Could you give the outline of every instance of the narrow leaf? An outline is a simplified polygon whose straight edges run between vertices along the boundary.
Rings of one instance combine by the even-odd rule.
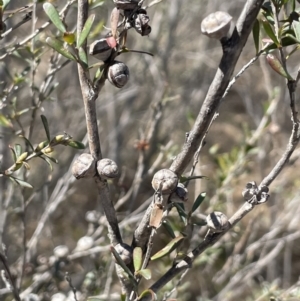
[[[13,126],[10,120],[4,116],[4,115],[0,113],[0,125],[4,127],[8,127],[12,128]]]
[[[58,12],[54,6],[51,3],[47,2],[43,4],[43,8],[46,13],[47,14],[49,18],[52,22],[57,28],[59,30],[63,33],[66,32],[66,28],[62,21],[61,20]]]
[[[187,218],[188,214],[186,213],[184,208],[184,204],[180,203],[174,203],[174,205],[178,212],[181,220],[182,220],[182,222],[186,223]]]
[[[25,108],[27,109],[24,109],[15,113],[15,116],[18,117],[27,112],[31,109],[29,108]]]
[[[151,258],[151,260],[155,260],[163,257],[172,252],[179,244],[184,238],[184,236],[183,235],[179,235],[179,236],[171,240],[164,248],[159,251],[154,255]]]
[[[260,45],[260,22],[256,19],[252,30],[254,42],[256,50],[256,55],[259,51]]]
[[[282,39],[281,42],[283,47],[285,47],[297,44],[298,43],[300,43],[295,37],[290,34],[286,34]],[[276,44],[274,43],[269,43],[269,45],[268,46],[264,48],[264,53],[266,53],[271,50],[277,49],[278,48]]]
[[[22,151],[22,148],[20,144],[15,144],[14,148],[17,158],[21,155]]]
[[[40,156],[40,158],[46,162],[49,166],[51,171],[53,171],[53,167],[48,157],[46,157]]]
[[[148,290],[143,291],[140,295],[138,299],[139,300],[140,300],[148,295],[151,295],[151,301],[156,300],[157,300],[156,294],[150,289],[146,289]]]
[[[167,231],[169,235],[170,235],[172,239],[176,237],[176,236],[171,225],[168,220],[164,220],[162,224]]]
[[[95,18],[95,14],[93,14],[89,16],[78,39],[77,46],[77,48],[80,48],[86,40],[89,34],[93,24]]]
[[[49,141],[47,140],[45,141],[44,141],[38,144],[36,148],[35,147],[35,152],[39,152],[44,148],[49,145]]]
[[[292,8],[290,9],[293,11],[295,11],[296,1],[297,0],[292,0],[291,3]]]
[[[191,217],[191,224],[197,226],[201,227],[207,225],[207,222],[205,220],[201,220],[193,217]]]
[[[30,170],[30,166],[27,162],[23,161],[23,166],[28,170]]]
[[[114,256],[118,264],[122,267],[129,277],[129,278],[135,287],[137,287],[137,283],[134,277],[134,276],[130,270],[126,265],[123,260],[122,260],[120,256],[113,246],[111,246],[110,249]]]
[[[50,134],[49,127],[47,119],[44,115],[41,115],[41,117],[43,124],[46,134],[48,140],[50,143],[51,138],[50,140]]]
[[[16,153],[14,148],[10,146],[9,147],[12,153],[13,161],[16,162],[17,161],[17,157],[18,157]]]
[[[92,5],[91,3],[90,10],[92,10],[98,7],[103,5],[105,1],[105,0],[101,1],[95,1]]]
[[[11,0],[3,0],[3,9],[5,9],[8,4],[9,4]]]
[[[71,60],[76,61],[76,59],[74,55],[67,50],[69,49],[64,48],[64,46],[62,42],[54,38],[49,37],[46,39],[46,43],[55,50],[62,55],[67,58]]]
[[[67,145],[72,147],[76,149],[85,149],[85,145],[81,142],[73,140],[72,141],[71,139],[67,141]]]
[[[143,253],[141,248],[140,247],[136,247],[135,249],[134,247],[133,254],[133,260],[134,268],[135,272],[140,270],[142,266],[142,257]]]
[[[44,153],[43,155],[47,157],[45,158],[47,158],[53,162],[57,164],[58,164],[58,160]],[[43,157],[41,156],[40,156],[41,158]]]
[[[294,50],[292,50],[287,54],[286,59],[287,61],[291,56],[293,54],[300,49],[300,45],[298,44],[297,46],[292,49]]]
[[[97,69],[94,79],[94,82],[96,82],[96,81],[101,79],[101,78],[104,73],[104,69],[105,71],[104,65],[102,66],[101,67]]]
[[[183,183],[187,182],[191,180],[198,179],[203,179],[201,178],[209,179],[205,176],[192,176],[188,177],[182,176],[180,178],[180,182]]]
[[[204,200],[206,195],[206,192],[202,192],[197,198],[194,203],[191,211],[192,213],[195,212]]]
[[[23,165],[23,163],[17,162],[13,165],[12,171],[16,171],[20,169]]]
[[[88,61],[86,53],[82,47],[80,49],[79,47],[78,55],[79,53],[79,57],[83,64],[85,69],[88,69]]]
[[[295,21],[295,19],[292,24],[293,26],[294,32],[297,40],[300,41],[300,23],[299,21]]]
[[[286,71],[283,67],[280,61],[277,57],[272,54],[267,54],[266,58],[267,60],[267,61],[273,70],[282,76],[288,79],[292,80],[292,78]]]
[[[276,37],[276,36],[271,26],[267,20],[263,19],[262,18],[262,23],[265,31],[268,36],[277,46],[280,46],[280,44]]]
[[[140,270],[135,274],[140,275],[147,280],[150,280],[152,275],[151,274],[151,270],[149,269],[144,269]]]
[[[21,186],[27,188],[31,188],[32,190],[33,186],[32,185],[24,181],[11,176],[8,177],[15,183]]]

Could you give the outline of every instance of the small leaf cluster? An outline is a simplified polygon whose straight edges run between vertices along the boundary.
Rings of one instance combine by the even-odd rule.
[[[6,176],[14,182],[20,186],[28,188],[32,188],[31,184],[30,184],[23,180],[16,177],[12,175],[17,171],[24,166],[28,171],[30,168],[29,161],[34,158],[39,158],[45,161],[49,166],[52,171],[52,167],[53,169],[51,162],[58,163],[58,161],[50,155],[54,150],[54,146],[61,145],[70,146],[77,149],[84,149],[85,145],[78,141],[73,140],[71,136],[65,133],[66,134],[57,135],[51,138],[49,128],[48,122],[45,116],[41,115],[42,122],[43,124],[47,139],[41,142],[35,147],[32,144],[27,138],[21,135],[19,137],[23,138],[25,141],[29,150],[24,152],[23,152],[21,144],[17,144],[13,147],[10,147],[14,164],[4,171],[0,171],[0,176]]]
[[[296,0],[271,0],[264,3],[260,14],[253,27],[253,36],[257,54],[266,54],[267,61],[273,70],[285,78],[291,81],[293,78],[289,73],[284,63],[296,52],[300,49],[300,32],[299,11],[296,10]],[[279,50],[285,49],[289,46],[294,46],[291,50],[289,49],[287,54],[280,60],[273,54],[270,53]],[[261,37],[262,35],[267,36],[267,38]]]
[[[94,14],[90,15],[85,24],[83,29],[76,42],[76,37],[75,33],[67,31],[67,27],[62,21],[57,10],[51,3],[48,2],[43,5],[44,10],[48,16],[51,21],[60,32],[62,40],[58,39],[54,37],[48,37],[46,40],[47,44],[59,53],[70,60],[76,61],[80,64],[86,69],[87,67],[87,59],[86,54],[81,47],[86,40],[91,30],[95,18]],[[66,47],[65,42],[67,45]]]

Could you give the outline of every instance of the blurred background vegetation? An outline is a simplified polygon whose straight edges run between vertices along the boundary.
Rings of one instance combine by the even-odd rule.
[[[151,52],[153,57],[136,53],[122,54],[118,59],[126,63],[130,70],[130,81],[123,89],[117,89],[107,82],[97,101],[101,144],[103,156],[115,160],[122,171],[120,178],[110,182],[111,197],[117,208],[121,230],[126,242],[131,243],[132,234],[146,207],[146,202],[152,194],[151,179],[154,172],[162,168],[168,168],[181,147],[196,118],[223,53],[220,43],[200,34],[200,23],[205,16],[214,11],[225,11],[232,15],[235,23],[246,1],[232,0],[223,1],[213,0],[163,0],[147,9],[152,29],[150,36],[142,37],[130,30],[127,43],[127,48]],[[109,245],[101,207],[92,180],[75,181],[69,170],[74,157],[83,152],[64,146],[57,146],[51,156],[58,160],[51,171],[46,162],[37,158],[30,162],[31,169],[25,172],[21,168],[18,177],[25,177],[34,188],[30,190],[16,186],[4,177],[0,177],[0,195],[2,204],[10,197],[3,236],[13,276],[18,279],[18,263],[24,252],[23,230],[26,234],[26,240],[32,244],[26,254],[30,260],[25,267],[21,292],[29,287],[42,300],[51,300],[56,293],[68,294],[71,288],[62,275],[68,270],[74,285],[83,296],[104,294],[107,300],[119,300],[120,289],[108,249],[97,251],[96,247]],[[271,196],[268,203],[258,207],[237,226],[199,258],[172,296],[180,300],[271,300],[300,300],[300,289],[297,283],[300,269],[299,184],[299,151],[296,151],[285,169],[269,188]],[[285,149],[291,130],[289,100],[285,80],[273,71],[262,56],[237,81],[223,102],[208,134],[195,171],[195,175],[204,175],[209,179],[191,181],[188,190],[188,209],[200,192],[206,192],[206,198],[196,215],[201,220],[214,209],[231,216],[243,203],[241,193],[247,181],[259,182],[273,167]],[[1,171],[13,165],[9,145],[21,144],[25,148],[24,139],[17,137],[21,134],[26,136],[34,113],[35,121],[30,141],[36,145],[46,138],[40,115],[46,115],[52,136],[66,132],[77,140],[85,142],[86,126],[76,63],[70,62],[58,72],[46,91],[53,90],[46,98],[40,92],[52,62],[56,66],[64,62],[65,58],[56,55],[45,43],[46,37],[56,35],[56,28],[51,25],[29,42],[0,61],[0,105],[2,120],[0,131]],[[94,1],[96,18],[88,43],[105,36],[113,4],[110,0]],[[87,250],[94,250],[86,256],[71,257],[59,266],[50,268],[54,248],[65,244],[73,255],[84,251],[78,245],[79,239],[87,235],[95,238]],[[32,22],[27,22],[0,41],[0,56],[16,43],[22,40],[32,32]],[[171,255],[150,264],[152,280],[142,281],[146,288],[169,268],[174,257]],[[237,64],[236,73],[257,53],[251,36]],[[195,226],[191,239],[186,247],[191,249],[204,238],[206,227]],[[76,29],[77,8],[75,3],[69,10],[65,20],[70,32]],[[154,252],[160,250],[170,239],[162,227],[155,238]],[[37,4],[35,29],[48,20],[40,0]],[[140,143],[146,141],[154,118],[159,118],[151,142],[144,151],[139,150]],[[178,233],[182,227],[179,217],[173,210],[168,218]],[[297,52],[288,66],[291,74],[295,74],[298,68],[299,56]],[[30,3],[23,0],[10,1],[8,9],[13,10]],[[50,270],[52,276],[33,288],[34,280]],[[8,28],[18,23],[23,15],[18,13],[6,21]],[[176,286],[176,280],[165,287],[159,298]],[[0,289],[0,300],[11,300],[12,296]],[[100,214],[96,223],[87,220],[87,214]],[[50,1],[60,10],[67,1]],[[263,129],[256,132],[264,115],[267,121]],[[137,174],[139,159],[144,161],[141,174]],[[91,274],[95,276],[95,285],[86,284]],[[271,104],[273,108],[271,114],[266,113]],[[123,203],[117,201],[128,195]],[[27,213],[22,215],[25,203]],[[48,217],[41,222],[44,213]],[[90,58],[91,64],[98,61]]]

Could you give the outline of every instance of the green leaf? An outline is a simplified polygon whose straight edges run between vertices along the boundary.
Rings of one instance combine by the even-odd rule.
[[[24,139],[27,145],[30,147],[33,152],[34,150],[34,148],[30,141],[25,137],[23,135],[19,135],[19,137]]]
[[[180,203],[174,203],[174,206],[177,210],[179,214],[180,218],[184,224],[185,222],[186,224],[188,214],[185,211],[184,204]]]
[[[23,165],[23,163],[17,162],[16,162],[11,170],[14,171],[16,171],[20,169]]]
[[[135,272],[140,270],[142,266],[142,259],[143,253],[141,248],[140,247],[136,247],[135,249],[134,247],[133,254],[133,260],[134,268]]]
[[[66,32],[66,28],[62,21],[61,20],[58,12],[54,6],[51,3],[47,2],[43,4],[43,8],[46,13],[47,14],[49,18],[56,27],[59,30],[63,33]]]
[[[151,270],[149,269],[144,269],[140,270],[135,274],[140,275],[147,280],[150,280],[152,275],[151,274]]]
[[[126,294],[121,294],[121,295],[120,298],[121,296],[121,301],[126,301]]]
[[[104,69],[104,64],[99,68],[97,70],[94,78],[94,82],[101,79],[101,78],[104,73],[105,67]]]
[[[295,19],[292,24],[294,30],[295,36],[298,41],[300,41],[300,23],[299,21],[295,21]]]
[[[195,212],[204,200],[206,195],[206,192],[204,192],[200,193],[200,194],[195,201],[192,207],[191,213],[192,211],[192,213]]]
[[[44,148],[49,145],[49,141],[47,140],[45,141],[44,141],[38,144],[36,148],[35,147],[35,152],[39,152]]]
[[[77,48],[80,48],[86,40],[89,34],[93,24],[95,18],[95,14],[91,14],[86,21],[82,31],[79,36],[77,44]]]
[[[254,42],[256,50],[256,55],[259,51],[260,45],[260,22],[256,19],[252,30]]]
[[[282,39],[281,42],[283,47],[285,47],[297,44],[298,43],[300,43],[295,37],[290,34],[286,34]],[[266,53],[271,50],[277,49],[278,48],[276,44],[275,43],[271,43],[271,44],[266,47],[265,47],[263,52]]]
[[[9,119],[4,116],[4,115],[0,113],[0,125],[4,127],[8,127],[13,128],[13,125]]]
[[[280,45],[279,41],[278,41],[274,32],[271,26],[267,20],[263,19],[262,18],[262,23],[265,31],[266,33],[275,44],[279,47]]]
[[[15,144],[14,148],[16,156],[17,156],[17,158],[21,155],[22,151],[22,148],[20,144]]]
[[[129,278],[135,287],[137,287],[137,283],[134,277],[134,276],[130,270],[126,265],[118,253],[112,245],[110,248],[110,249],[113,254],[115,258],[117,263],[120,265],[127,274],[129,277]]]
[[[3,0],[3,11],[5,9],[10,2],[12,0]]]
[[[171,237],[171,238],[175,238],[176,236],[170,223],[168,220],[164,220],[162,224],[168,233]]]
[[[295,47],[287,54],[286,59],[287,61],[291,56],[293,54],[300,49],[300,44],[299,44]]]
[[[81,142],[73,140],[69,139],[71,140],[69,140],[66,142],[68,146],[70,146],[76,149],[85,149],[85,145]]]
[[[47,157],[45,158],[47,158],[53,162],[57,164],[58,164],[58,160],[44,153],[43,155]],[[43,157],[41,156],[40,156],[41,158]]]
[[[32,190],[33,186],[32,185],[22,180],[16,178],[12,176],[9,176],[9,177],[14,183],[19,185],[20,186],[27,188],[31,188]]]
[[[192,225],[198,226],[200,227],[208,225],[206,224],[208,223],[204,220],[199,220],[193,219],[193,218],[192,216],[191,221]]]
[[[151,295],[151,301],[156,300],[157,300],[156,294],[150,289],[146,289],[148,290],[143,291],[140,295],[138,299],[139,300],[143,299],[141,298],[148,296],[146,295]]]
[[[18,157],[16,153],[14,148],[10,146],[9,147],[12,153],[13,161],[16,162],[17,161],[17,157]]]
[[[287,72],[283,67],[280,61],[277,57],[272,54],[267,54],[266,58],[267,60],[267,61],[273,70],[282,76],[290,80],[294,80],[293,79]]]
[[[164,248],[159,251],[154,255],[151,258],[151,260],[155,260],[163,257],[167,255],[173,251],[180,243],[184,238],[184,236],[183,235],[179,235],[179,236],[171,240]]]
[[[69,50],[65,48],[63,43],[60,41],[54,38],[49,37],[46,39],[46,43],[55,50],[62,55],[67,58],[71,60],[76,61],[76,59],[74,55],[70,52],[69,51]]]
[[[205,178],[208,179],[206,176],[189,176],[191,177],[180,176],[180,183],[184,183],[190,181],[190,180],[199,179]]]
[[[78,50],[79,57],[83,64],[85,69],[88,69],[88,61],[86,53],[82,47]]]
[[[41,117],[43,124],[46,134],[48,140],[50,143],[51,137],[50,139],[50,134],[49,127],[47,119],[44,115],[41,115]]]
[[[25,108],[27,109],[24,109],[15,113],[15,116],[18,117],[27,112],[31,109],[29,108]]]
[[[53,171],[53,167],[50,161],[49,157],[38,156],[40,157],[38,158],[41,158],[43,160],[49,165],[51,172]]]

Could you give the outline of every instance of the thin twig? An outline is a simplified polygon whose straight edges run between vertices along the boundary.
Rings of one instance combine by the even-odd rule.
[[[15,284],[13,280],[12,276],[10,272],[9,266],[6,259],[4,255],[0,252],[0,260],[2,263],[6,271],[10,282],[12,287],[12,290],[14,297],[17,301],[21,301],[21,299],[19,293]]]

